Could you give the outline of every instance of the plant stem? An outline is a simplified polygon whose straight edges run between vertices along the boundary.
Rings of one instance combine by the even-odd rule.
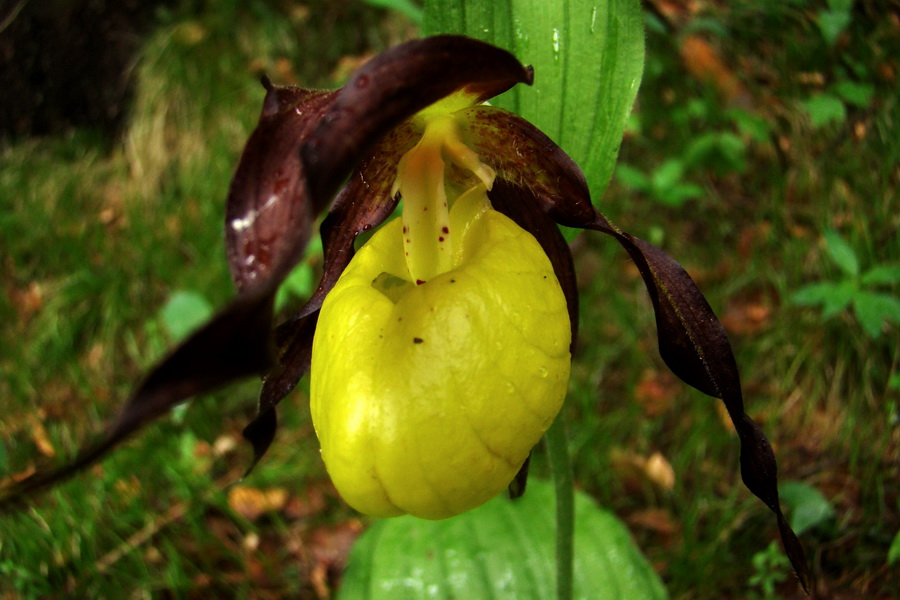
[[[568,450],[565,420],[562,411],[545,434],[545,442],[553,474],[555,488],[557,529],[556,538],[557,594],[557,600],[571,600],[573,596],[574,519],[574,485],[571,462]]]

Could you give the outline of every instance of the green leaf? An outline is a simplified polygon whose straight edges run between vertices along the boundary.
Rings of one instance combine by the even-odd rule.
[[[852,9],[855,0],[827,0],[828,7],[833,11],[840,12],[849,13]]]
[[[310,297],[317,283],[315,275],[312,268],[308,262],[303,262],[296,266],[284,281],[283,281],[276,294],[275,301],[275,308],[278,312],[291,298],[305,299]]]
[[[824,317],[829,318],[849,306],[853,299],[856,289],[850,282],[823,282],[803,287],[790,296],[790,303],[803,306],[822,306],[824,310]]]
[[[834,86],[834,91],[844,100],[848,103],[861,108],[864,108],[868,106],[874,93],[874,86],[867,83],[859,83],[849,80],[843,80],[838,82]]]
[[[749,137],[756,142],[764,142],[768,140],[771,129],[769,121],[763,117],[753,114],[741,109],[733,109],[728,111],[728,115],[731,117],[741,134]]]
[[[858,293],[854,299],[854,312],[861,325],[868,335],[874,339],[880,337],[883,325],[885,321],[900,323],[900,299],[887,294],[862,291]]]
[[[673,186],[681,180],[684,170],[684,165],[682,161],[678,159],[669,159],[654,170],[651,176],[651,183],[653,188],[658,191],[665,191],[666,188]]]
[[[826,241],[826,249],[833,262],[847,275],[851,277],[856,277],[859,273],[859,263],[853,248],[835,231],[829,230],[824,233],[824,237]]]
[[[836,284],[834,288],[834,294],[823,303],[823,318],[827,319],[832,317],[847,308],[859,291],[853,281],[845,280]]]
[[[744,141],[740,137],[733,133],[725,131],[714,131],[697,136],[689,145],[685,153],[685,161],[688,166],[715,170],[717,174],[721,175],[736,171],[741,172],[746,171],[746,150]]]
[[[810,118],[811,122],[814,127],[819,128],[833,123],[838,124],[843,123],[846,119],[846,107],[840,98],[831,94],[825,93],[821,93],[810,98],[803,102],[803,105]]]
[[[538,480],[530,480],[524,497],[513,501],[499,497],[470,512],[443,521],[425,521],[408,516],[378,521],[360,537],[353,549],[338,598],[348,600],[398,600],[428,598],[445,599],[543,600],[555,597],[554,550],[554,494],[552,484]],[[627,529],[613,514],[600,509],[583,493],[576,496],[575,545],[575,598],[665,599],[667,595],[659,578],[635,546]]]
[[[633,190],[642,191],[647,191],[650,187],[650,182],[648,176],[639,169],[631,165],[623,163],[619,163],[616,168],[616,176],[619,182],[625,187]]]
[[[887,564],[892,565],[897,562],[900,562],[900,531],[898,531],[894,538],[888,551],[887,558]]]
[[[863,274],[860,281],[865,286],[891,285],[900,283],[900,265],[877,265]]]
[[[818,16],[818,25],[823,37],[829,45],[833,45],[837,40],[840,35],[851,21],[851,15],[848,9],[841,8],[837,9],[819,11]]]
[[[791,526],[798,535],[834,517],[834,509],[830,502],[815,487],[799,481],[793,481],[782,484],[779,488],[780,495],[784,503],[789,507],[790,521]]]
[[[674,186],[666,191],[664,195],[660,198],[661,202],[669,206],[678,207],[682,205],[688,200],[695,198],[701,197],[705,192],[704,188],[696,184],[690,183],[683,183]]]
[[[378,7],[393,10],[404,15],[416,24],[421,24],[423,15],[422,9],[415,3],[410,0],[364,0],[367,4]]]
[[[213,314],[213,308],[207,299],[202,295],[193,291],[174,291],[161,310],[160,316],[163,326],[173,341],[180,341],[206,321]]]
[[[424,34],[451,33],[465,34],[505,48],[536,70],[533,87],[520,86],[493,100],[492,104],[511,110],[532,122],[566,151],[585,172],[595,204],[600,199],[613,171],[626,121],[632,108],[643,70],[644,52],[643,16],[639,0],[571,0],[552,2],[536,2],[532,0],[508,0],[504,2],[486,2],[482,0],[425,0]]]

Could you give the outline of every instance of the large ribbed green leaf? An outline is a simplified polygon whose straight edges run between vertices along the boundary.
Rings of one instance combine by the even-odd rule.
[[[447,520],[429,521],[408,517],[380,520],[364,533],[354,546],[339,596],[341,600],[483,599],[504,600],[545,600],[555,596],[554,538],[555,534],[554,491],[549,483],[532,479],[525,496],[512,501],[501,496],[472,511]],[[661,600],[668,597],[660,580],[634,544],[626,528],[614,515],[599,508],[583,493],[576,495],[575,567],[574,591],[577,599],[598,599]]]
[[[490,102],[517,113],[532,122],[559,145],[580,165],[586,176],[595,202],[601,197],[614,167],[627,117],[631,110],[642,75],[644,55],[643,19],[639,0],[425,0],[424,34],[457,33],[474,37],[509,50],[521,61],[535,67],[534,87],[519,86]]]

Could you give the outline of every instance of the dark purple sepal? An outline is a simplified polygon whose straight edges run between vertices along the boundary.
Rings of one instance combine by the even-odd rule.
[[[278,349],[278,361],[276,367],[265,376],[260,394],[256,416],[243,430],[242,435],[253,447],[253,458],[245,473],[247,475],[265,454],[274,439],[277,428],[277,419],[276,408],[280,401],[291,392],[299,380],[309,369],[312,351],[312,344],[319,311],[317,310],[303,317],[287,322],[275,330],[275,338]]]
[[[759,426],[745,413],[738,368],[725,330],[695,283],[681,266],[662,250],[617,228],[598,213],[596,222],[588,227],[614,236],[630,255],[641,273],[655,310],[660,355],[672,371],[680,378],[700,391],[722,400],[734,425],[740,441],[740,459],[742,479],[747,488],[764,502],[775,515],[785,551],[804,590],[808,593],[812,583],[802,545],[783,515],[778,497],[776,460],[771,445]]]
[[[271,297],[255,294],[240,297],[179,346],[148,375],[127,402],[117,418],[107,429],[100,439],[81,451],[73,461],[57,469],[39,472],[0,491],[0,512],[19,506],[33,494],[66,479],[96,462],[131,434],[164,414],[177,404],[193,396],[210,392],[249,376],[260,374],[269,368],[273,360],[273,349],[269,327],[271,320]]]
[[[614,236],[630,255],[641,273],[655,310],[660,354],[673,373],[698,390],[722,400],[737,431],[741,447],[741,473],[745,485],[769,507],[775,515],[785,549],[803,588],[808,591],[812,583],[801,544],[785,520],[778,500],[776,459],[771,446],[759,426],[745,413],[737,364],[725,330],[695,283],[678,263],[661,250],[618,229],[593,207],[585,180],[578,166],[548,137],[515,114],[488,107],[467,108],[466,130],[480,156],[497,171],[498,177],[515,186],[528,189],[536,207],[525,201],[529,196],[519,193],[517,202],[499,204],[512,216],[514,211],[526,215],[543,212],[560,225],[598,231]],[[498,198],[509,196],[500,185]]]
[[[309,170],[309,186],[314,198],[330,196],[341,185],[348,174],[386,133],[421,110],[455,92],[465,89],[478,101],[485,100],[505,91],[518,83],[532,83],[533,71],[523,65],[510,53],[489,44],[463,36],[441,35],[407,42],[390,49],[370,60],[353,74],[304,146],[302,155]]]
[[[522,188],[527,188],[539,202],[541,209],[559,224],[571,227],[582,227],[584,223],[592,223],[596,211],[591,204],[587,183],[578,165],[553,141],[529,122],[515,114],[499,108],[481,105],[465,109],[459,113],[464,137],[483,161],[495,170],[498,177]]]
[[[307,188],[305,168],[300,157],[300,149],[317,125],[338,92],[313,91],[290,87],[276,87],[265,81],[267,91],[259,123],[248,140],[231,183],[226,208],[225,236],[227,257],[232,276],[239,293],[244,293],[275,280],[281,281],[302,257],[318,214],[317,203],[310,196]]]
[[[303,254],[312,220],[329,202],[350,171],[356,168],[321,226],[325,264],[321,284],[299,314],[277,328],[278,365],[264,380],[258,415],[243,432],[254,448],[254,465],[272,442],[276,426],[275,407],[308,370],[315,315],[324,299],[352,257],[354,240],[359,234],[379,225],[393,210],[397,202],[389,196],[399,159],[415,142],[417,134],[406,119],[440,99],[464,88],[477,101],[486,100],[517,84],[532,82],[533,72],[504,50],[461,36],[438,36],[406,43],[386,51],[359,68],[342,89],[333,94],[267,86],[267,94],[260,123],[246,147],[230,195],[226,224],[229,263],[240,291],[268,278],[282,279]],[[301,240],[281,243],[289,226]],[[266,213],[272,197],[282,212]],[[296,142],[300,155],[291,149]]]
[[[390,132],[376,147],[372,154],[350,178],[334,202],[320,229],[323,242],[324,264],[320,283],[313,295],[297,314],[276,328],[275,340],[278,351],[278,365],[265,378],[260,396],[258,414],[244,431],[244,436],[254,447],[253,467],[262,457],[275,435],[275,406],[293,389],[309,368],[315,323],[324,298],[333,287],[353,256],[355,239],[361,234],[379,226],[395,209],[398,200],[390,194],[396,174],[396,166],[403,154],[413,146],[419,136],[410,123],[404,123]]]
[[[527,482],[531,457],[531,452],[529,454],[513,479],[507,487],[507,494],[510,499],[517,499],[524,495],[527,487]]]

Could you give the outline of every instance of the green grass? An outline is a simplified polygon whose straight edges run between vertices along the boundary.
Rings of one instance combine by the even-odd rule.
[[[82,130],[60,138],[25,141],[2,150],[0,172],[4,250],[0,387],[4,402],[0,472],[12,475],[71,457],[112,417],[144,371],[173,346],[158,313],[174,290],[194,290],[219,307],[233,294],[222,243],[223,208],[232,170],[257,117],[263,93],[258,77],[264,72],[283,82],[329,87],[339,58],[382,48],[398,28],[380,12],[357,7],[318,6],[285,14],[265,3],[218,3],[216,12],[191,9],[161,16],[161,25],[146,42],[136,70],[137,93],[130,126],[123,139],[112,146]],[[222,485],[237,479],[250,460],[244,447],[213,458],[210,448],[219,440],[239,440],[241,427],[254,415],[256,388],[253,382],[193,403],[177,417],[166,418],[98,466],[49,493],[35,509],[0,519],[0,597],[42,598],[66,592],[76,597],[129,597],[136,593],[186,595],[197,588],[220,596],[248,595],[263,573],[250,578],[241,539],[258,528],[230,510]],[[302,391],[285,402],[284,430],[268,464],[253,479],[253,486],[288,485],[294,493],[324,478]],[[287,596],[309,593],[309,576],[282,567],[289,557],[284,549],[256,561]],[[298,35],[322,53],[324,61],[302,61]],[[266,527],[283,535],[290,527],[277,519]],[[37,440],[43,440],[55,456],[42,456]]]
[[[821,234],[835,228],[850,242],[864,265],[900,261],[897,100],[887,73],[898,71],[897,25],[874,17],[862,1],[842,42],[826,46],[807,11],[763,2],[693,17],[748,91],[737,117],[711,86],[690,77],[676,55],[681,34],[649,31],[648,66],[633,130],[623,144],[621,159],[648,174],[672,158],[686,161],[685,180],[702,186],[705,194],[674,208],[614,181],[601,206],[614,223],[665,248],[691,271],[729,326],[740,364],[749,412],[762,423],[778,452],[781,480],[803,480],[821,490],[836,509],[836,520],[802,534],[814,570],[825,586],[822,597],[897,595],[900,581],[886,565],[887,548],[900,526],[900,390],[888,384],[900,365],[897,325],[871,340],[848,313],[825,321],[817,310],[788,304],[790,293],[809,283],[840,276],[825,256]],[[4,400],[0,474],[19,474],[34,466],[62,463],[102,428],[149,366],[173,345],[158,314],[173,291],[190,289],[219,307],[232,295],[221,236],[225,194],[238,154],[259,113],[262,71],[279,81],[333,87],[341,58],[373,52],[410,33],[403,20],[363,5],[321,2],[305,12],[298,3],[220,2],[211,11],[198,4],[162,16],[136,67],[137,94],[125,138],[111,144],[85,131],[19,143],[0,150],[0,233],[4,246],[0,283],[0,395]],[[197,401],[151,427],[89,471],[52,491],[24,513],[0,517],[0,597],[296,597],[315,597],[317,580],[332,581],[336,571],[316,554],[357,527],[326,482],[302,389],[284,401],[280,438],[245,485],[287,491],[289,504],[258,519],[238,514],[222,485],[237,478],[249,460],[248,448],[227,449],[254,411],[256,386],[251,382]],[[737,441],[710,399],[660,375],[651,308],[634,269],[614,241],[591,235],[575,241],[582,290],[581,333],[567,409],[578,484],[623,517],[676,598],[744,598],[753,593],[751,559],[778,536],[769,514],[739,483]],[[847,77],[874,86],[868,106],[848,108],[846,121],[816,128],[802,102]],[[666,490],[623,466],[622,453],[645,457],[659,451],[675,471],[675,486]],[[738,161],[692,150],[692,142],[709,133],[739,136]],[[658,381],[662,402],[648,415],[646,382]],[[755,139],[740,128],[750,116],[764,133]],[[789,577],[777,590],[785,597],[799,597]],[[547,470],[539,453],[534,471]]]

